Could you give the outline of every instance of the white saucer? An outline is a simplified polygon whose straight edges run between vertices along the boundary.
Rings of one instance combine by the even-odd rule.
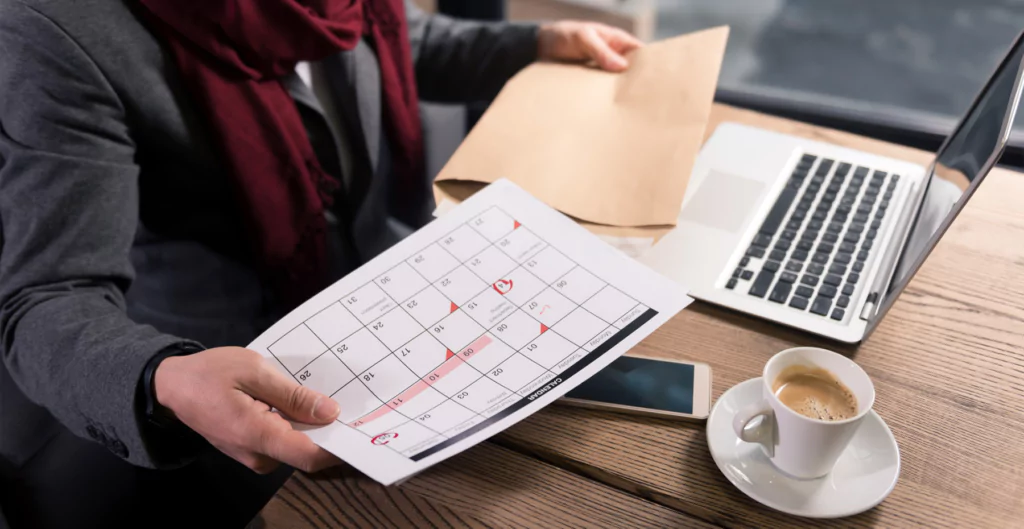
[[[718,399],[707,421],[707,437],[710,451],[719,468],[731,483],[751,498],[771,508],[794,515],[815,518],[835,518],[853,515],[867,510],[877,505],[889,495],[897,483],[900,470],[900,456],[895,438],[886,424],[872,409],[869,413],[830,474],[818,479],[808,480],[795,479],[777,470],[757,444],[743,442],[735,435],[732,424],[733,417],[742,406],[762,396],[761,378],[754,378],[731,388]]]

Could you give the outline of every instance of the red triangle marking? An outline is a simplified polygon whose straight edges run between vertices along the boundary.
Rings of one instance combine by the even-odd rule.
[[[450,309],[450,313],[452,313],[458,310],[460,308],[453,302],[451,302]]]
[[[446,360],[451,358],[456,355],[449,349],[447,349],[446,352]]]
[[[541,325],[541,335],[549,329],[546,325],[542,324]]]
[[[514,220],[514,228],[512,229],[516,229],[520,227],[521,225],[522,224],[518,221]]]

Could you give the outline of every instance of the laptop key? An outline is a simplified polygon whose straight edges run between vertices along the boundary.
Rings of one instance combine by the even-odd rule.
[[[773,273],[778,271],[781,265],[778,261],[766,261],[762,267],[762,270],[766,270]]]
[[[857,258],[858,261],[865,261],[869,255],[869,251],[863,250],[858,253]]]
[[[739,267],[744,267],[748,265],[750,261],[750,257],[744,256],[740,261],[739,265],[741,266]]]
[[[765,254],[764,248],[757,247],[751,246],[746,253],[747,256],[758,258],[763,258]]]
[[[818,296],[814,301],[811,307],[810,311],[815,314],[823,316],[827,315],[831,306],[831,299],[822,296]]]
[[[796,207],[796,210],[799,211],[807,212],[810,208],[813,203],[813,201],[805,199],[799,202]]]
[[[830,255],[826,253],[822,253],[818,252],[812,256],[812,262],[824,265],[824,264],[828,263]]]
[[[842,223],[840,224],[845,223],[848,219],[848,215],[844,213],[837,213],[832,217],[832,221]]]
[[[803,262],[807,260],[808,254],[806,251],[800,250],[796,250],[792,253],[791,257],[793,260]]]
[[[839,249],[842,252],[849,253],[853,253],[856,249],[856,244],[848,242],[844,242],[840,244]]]
[[[731,276],[735,278],[740,276],[744,270],[742,267],[737,267]]]
[[[740,278],[743,280],[750,280],[753,276],[753,271],[751,270],[744,270],[741,275]]]
[[[795,283],[798,277],[796,274],[789,272],[783,272],[780,276],[779,282],[784,283]]]
[[[806,219],[806,212],[803,212],[798,210],[793,212],[791,216],[792,219],[802,221],[805,217]]]
[[[860,237],[858,233],[847,232],[844,236],[843,240],[846,242],[855,243],[859,242]]]
[[[830,285],[823,285],[818,292],[820,296],[826,297],[831,299],[835,297],[837,293],[837,287]]]
[[[849,264],[852,259],[852,255],[844,252],[839,252],[835,257],[835,262],[842,264]]]
[[[818,231],[823,227],[823,223],[824,222],[820,221],[813,220],[808,223],[807,227],[808,231]]]
[[[785,218],[786,213],[790,208],[798,193],[798,189],[787,185],[783,190],[765,219],[760,229],[760,233],[770,236],[777,232]]]
[[[879,210],[883,211],[887,209],[889,205],[889,201],[887,200],[882,200],[878,205]]]
[[[801,226],[801,222],[793,220],[789,220],[786,225],[786,229],[794,231],[799,230]]]
[[[786,303],[792,288],[792,283],[779,282],[773,289],[769,297],[770,301],[778,303]]]
[[[825,269],[823,265],[812,263],[807,266],[807,272],[810,274],[819,276],[823,274]]]
[[[842,231],[843,225],[837,222],[830,222],[827,228],[827,231],[831,233],[839,233]]]
[[[730,278],[726,285],[726,288],[731,290],[734,289],[737,284],[737,279],[735,278]]]
[[[785,259],[785,252],[777,249],[772,251],[769,255],[769,259],[777,261],[781,261]]]
[[[864,266],[864,265],[863,261],[859,261],[853,264],[853,271],[857,272],[861,272],[863,270]]]
[[[827,212],[817,211],[812,215],[812,219],[815,220],[823,221],[828,217]]]
[[[831,254],[834,250],[834,245],[830,243],[821,242],[817,247],[817,251],[822,253]]]
[[[847,278],[847,282],[851,285],[855,285],[858,283],[859,279],[859,274],[857,273],[850,273],[848,277]]]
[[[857,209],[857,213],[862,214],[867,214],[871,212],[871,206],[864,205],[860,205]]]
[[[774,249],[777,251],[784,251],[788,250],[791,246],[791,240],[783,239],[776,242]]]
[[[810,164],[814,162],[817,158],[815,155],[809,154],[804,154],[801,158],[800,163],[806,163]]]
[[[836,172],[837,175],[846,176],[844,175],[848,174],[851,168],[851,164],[843,162],[838,165]]]
[[[847,267],[845,265],[837,263],[833,263],[829,268],[829,274],[833,274],[841,276],[845,275],[847,271]]]
[[[855,222],[848,227],[848,232],[853,233],[859,234],[863,232],[865,228],[865,225],[860,223]]]
[[[892,183],[895,183],[899,181],[900,177],[901,176],[897,174],[893,174],[891,180]]]
[[[788,230],[784,230],[780,237],[783,241],[791,241],[796,238],[797,232],[794,230],[786,229]]]
[[[849,305],[850,298],[846,295],[842,295],[837,299],[836,304],[837,307],[846,309],[845,308]]]
[[[853,219],[855,223],[859,223],[864,224],[868,222],[869,218],[867,214],[856,214]]]
[[[880,227],[881,221],[876,219],[872,221],[870,225],[870,229],[875,230],[876,230]]]
[[[834,320],[840,321],[844,318],[845,314],[844,310],[840,308],[837,308],[832,311],[830,318]]]
[[[814,293],[814,289],[807,286],[798,285],[796,289],[795,294],[797,296],[805,298],[810,298]]]
[[[877,219],[881,219],[883,218],[885,214],[885,210],[883,209],[879,209],[875,214],[875,218]]]
[[[802,240],[814,241],[819,236],[819,231],[813,230],[806,230],[801,237]]]
[[[834,181],[833,182],[833,183],[829,185],[825,190],[829,193],[834,193],[832,194],[838,193],[841,187],[841,184]]]
[[[752,244],[754,246],[762,247],[767,248],[771,243],[772,237],[763,233],[758,233],[754,238]]]
[[[873,246],[873,241],[871,238],[867,238],[861,245],[862,250],[870,250]]]
[[[851,213],[852,209],[850,205],[843,205],[843,202],[845,202],[845,199],[844,199],[839,207],[835,208],[837,213],[846,214]]]
[[[757,297],[764,298],[775,276],[774,272],[766,270],[761,270],[758,274],[754,282],[749,291],[749,294]]]
[[[808,305],[808,299],[804,297],[794,296],[790,301],[789,306],[795,308],[799,310],[805,310]]]
[[[819,281],[819,277],[812,275],[804,274],[801,279],[801,283],[812,287],[817,285]]]
[[[838,234],[834,233],[825,233],[822,238],[823,241],[827,242],[834,243],[838,241]]]
[[[797,249],[803,251],[810,251],[813,247],[813,240],[802,240],[797,243]]]
[[[889,200],[891,199],[893,195],[893,191],[889,190],[887,190],[883,196],[884,201],[885,200]]]
[[[794,261],[789,261],[785,266],[785,270],[791,272],[799,273],[803,267],[802,263]]]
[[[842,290],[842,294],[845,296],[849,296],[853,294],[855,287],[854,285],[847,283],[849,284],[844,285]]]
[[[867,167],[865,167],[860,166],[855,169],[854,175],[861,178],[865,177],[868,174],[869,170]]]
[[[830,285],[836,287],[842,284],[842,276],[831,273],[826,275],[823,281],[825,285]]]

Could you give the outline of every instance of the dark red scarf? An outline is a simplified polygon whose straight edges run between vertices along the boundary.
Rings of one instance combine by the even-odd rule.
[[[293,100],[279,80],[293,72],[297,62],[318,60],[342,50],[352,50],[364,35],[369,38],[380,64],[386,130],[394,149],[394,163],[399,185],[409,185],[422,171],[423,145],[406,19],[402,0],[140,0],[156,20],[190,91],[205,111],[236,187],[260,264],[288,303],[299,303],[324,286],[327,268],[324,208],[330,205],[339,182],[321,168]]]

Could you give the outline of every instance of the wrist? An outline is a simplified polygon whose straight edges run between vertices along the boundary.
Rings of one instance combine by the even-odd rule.
[[[537,58],[540,60],[549,60],[553,58],[557,39],[557,32],[552,23],[547,23],[539,26],[537,32]]]
[[[184,359],[183,357],[203,350],[198,345],[189,343],[181,343],[173,345],[162,350],[150,360],[146,367],[141,383],[145,394],[145,414],[148,421],[159,426],[168,426],[175,421],[174,404],[177,391],[177,384],[172,381],[176,379],[173,375],[177,367]]]

